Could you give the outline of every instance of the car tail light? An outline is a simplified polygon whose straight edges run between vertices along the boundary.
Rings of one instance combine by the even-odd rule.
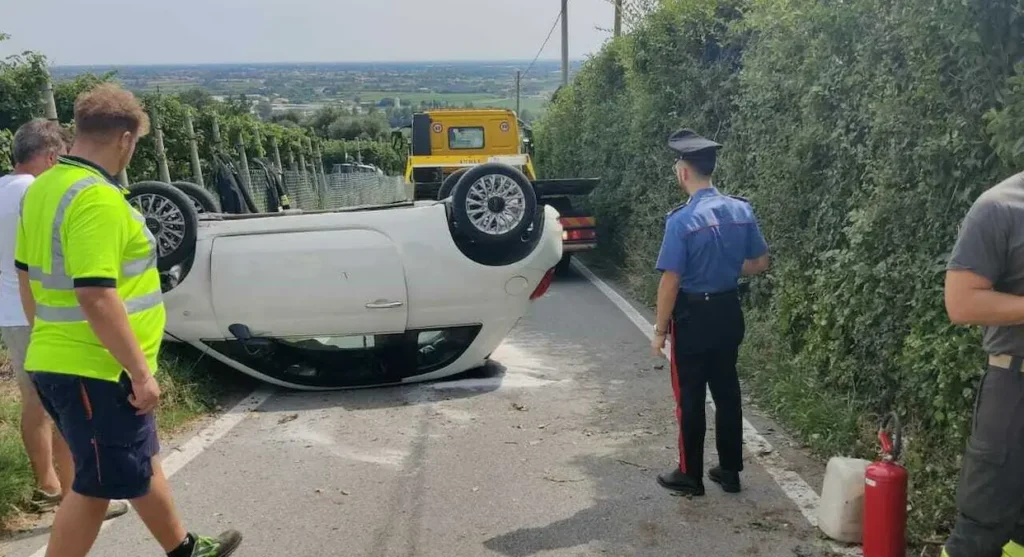
[[[555,269],[551,268],[544,276],[539,283],[534,292],[530,295],[530,301],[535,300],[543,296],[549,288],[552,282]]]
[[[592,229],[571,229],[563,231],[563,241],[581,241],[592,240],[596,238],[596,231]]]

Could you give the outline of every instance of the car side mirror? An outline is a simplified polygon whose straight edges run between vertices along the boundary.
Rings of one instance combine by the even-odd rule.
[[[273,342],[269,339],[253,337],[250,330],[247,325],[235,323],[228,327],[230,333],[238,339],[247,350],[261,350],[273,347]]]

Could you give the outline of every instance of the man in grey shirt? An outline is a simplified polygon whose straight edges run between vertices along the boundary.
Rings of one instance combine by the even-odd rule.
[[[971,208],[963,222],[947,269],[944,302],[952,323],[984,326],[983,348],[989,356],[987,369],[977,395],[971,434],[964,457],[957,500],[958,513],[954,529],[944,549],[944,555],[951,557],[1002,557],[1024,557],[1024,373],[1021,366],[1024,361],[1024,172],[1006,180],[982,194]]]

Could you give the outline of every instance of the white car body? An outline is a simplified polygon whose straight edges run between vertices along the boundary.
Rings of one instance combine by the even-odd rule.
[[[531,305],[531,295],[547,280],[562,254],[561,228],[556,210],[544,207],[542,230],[534,248],[521,261],[501,266],[480,265],[466,256],[453,239],[444,202],[425,202],[414,204],[324,212],[234,216],[206,215],[200,220],[194,258],[182,281],[163,295],[167,314],[166,339],[190,344],[238,370],[272,384],[296,389],[315,390],[370,386],[432,380],[481,367]],[[253,355],[228,328],[238,323],[248,328],[254,338],[286,342],[275,349],[275,355],[296,353],[324,359],[344,357],[333,349],[353,349],[354,361],[378,365],[356,353],[361,349],[380,345],[381,339],[413,338],[408,331],[420,331],[417,343],[441,338],[432,332],[461,326],[458,335],[468,335],[471,328],[480,327],[470,343],[453,360],[400,372],[390,367],[376,379],[371,372],[352,384],[340,380],[347,370],[323,371],[300,367],[318,378],[290,375]]]

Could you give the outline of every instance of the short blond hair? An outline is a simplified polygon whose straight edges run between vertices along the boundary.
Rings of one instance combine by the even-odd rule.
[[[149,117],[136,97],[130,92],[113,83],[104,83],[79,95],[75,102],[74,111],[75,131],[76,135],[91,136],[108,136],[119,135],[126,131],[138,137],[149,134],[150,124]]]

